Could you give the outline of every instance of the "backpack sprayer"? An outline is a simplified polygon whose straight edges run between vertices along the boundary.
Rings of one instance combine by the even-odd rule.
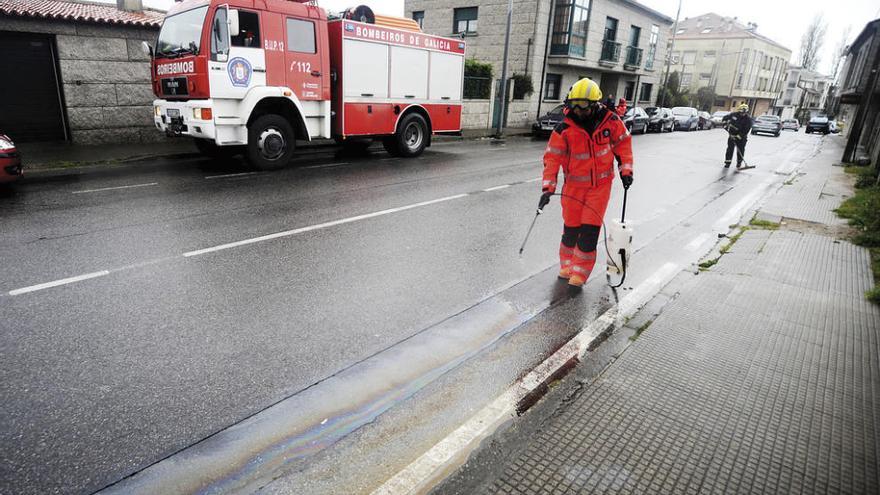
[[[625,223],[625,213],[628,190],[625,186],[621,217],[620,221],[612,220],[609,225],[602,219],[604,243],[606,252],[606,278],[610,287],[615,288],[621,287],[625,281],[627,269],[631,255],[631,249],[633,229]],[[542,208],[538,208],[519,251],[521,256],[537,219],[543,212]],[[555,196],[566,197],[576,201],[591,210],[599,216],[595,209],[578,198],[560,193],[554,193]],[[620,276],[620,282],[612,286],[611,278]]]

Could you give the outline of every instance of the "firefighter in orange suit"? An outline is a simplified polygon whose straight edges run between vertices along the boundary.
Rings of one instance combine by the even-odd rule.
[[[552,133],[545,151],[542,190],[539,208],[546,206],[556,191],[559,168],[563,170],[564,178],[561,199],[564,227],[559,251],[560,267],[559,278],[567,279],[570,286],[581,287],[587,280],[595,264],[597,244],[615,173],[614,162],[616,157],[621,180],[626,189],[633,183],[633,159],[630,135],[616,111],[599,103],[603,94],[594,81],[584,77],[572,86],[565,102],[569,110],[564,120]]]
[[[627,103],[626,99],[622,98],[619,99],[616,109],[616,112],[620,118],[625,116],[627,109]]]

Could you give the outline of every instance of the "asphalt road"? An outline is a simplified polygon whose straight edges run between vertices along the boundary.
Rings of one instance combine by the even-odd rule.
[[[277,173],[253,173],[203,160],[154,163],[82,174],[35,176],[0,194],[0,249],[6,255],[0,278],[0,415],[0,493],[90,493],[114,483],[384,351],[400,348],[421,332],[520,282],[546,271],[556,258],[561,220],[557,203],[538,222],[522,259],[516,255],[538,198],[543,142],[522,139],[499,146],[484,142],[440,143],[416,160],[397,159],[378,152],[363,157],[312,155],[298,159],[296,166]],[[705,243],[729,219],[722,216],[691,225],[692,218],[718,200],[735,206],[759,199],[752,191],[782,179],[786,168],[815,150],[822,137],[788,133],[779,138],[752,136],[747,153],[757,169],[737,174],[720,168],[726,137],[721,130],[634,137],[636,180],[628,198],[627,215],[641,231],[637,246],[663,242],[663,233],[675,228],[691,229]],[[618,189],[608,215],[620,211]],[[325,399],[345,402],[350,396]]]

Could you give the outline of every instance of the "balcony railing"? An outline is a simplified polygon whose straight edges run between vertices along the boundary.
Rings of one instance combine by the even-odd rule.
[[[641,66],[643,54],[643,49],[636,47],[632,46],[628,46],[626,52],[625,66],[637,67]]]
[[[602,49],[600,59],[600,61],[607,62],[613,62],[615,63],[619,61],[620,55],[621,44],[612,40],[603,40]]]

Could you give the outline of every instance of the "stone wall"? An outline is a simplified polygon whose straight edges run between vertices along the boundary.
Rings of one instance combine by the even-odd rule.
[[[12,31],[55,34],[62,92],[72,141],[78,144],[145,142],[161,140],[165,137],[154,128],[152,118],[152,101],[154,97],[151,86],[149,58],[141,50],[141,41],[154,43],[159,28],[144,28],[0,17],[0,31]]]

